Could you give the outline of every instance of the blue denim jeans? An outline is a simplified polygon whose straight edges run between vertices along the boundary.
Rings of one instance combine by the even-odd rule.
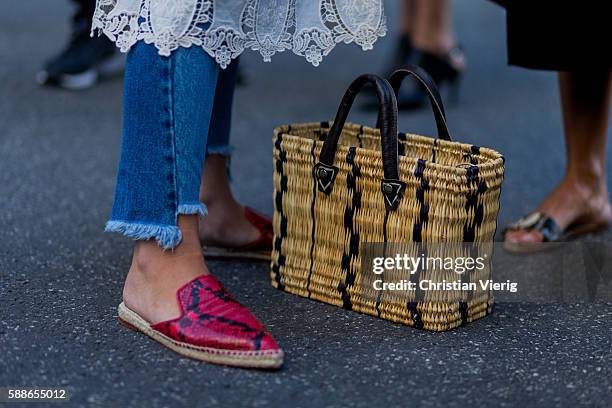
[[[172,249],[180,243],[182,238],[177,222],[179,214],[206,214],[207,209],[199,199],[200,185],[205,156],[211,154],[232,155],[229,140],[232,104],[238,62],[232,63],[227,69],[221,70],[213,59],[199,47],[179,48],[169,57],[159,56],[156,48],[139,41],[129,53],[126,66],[124,89],[124,119],[121,152],[112,215],[106,226],[106,231],[118,232],[137,240],[155,239],[163,249]]]

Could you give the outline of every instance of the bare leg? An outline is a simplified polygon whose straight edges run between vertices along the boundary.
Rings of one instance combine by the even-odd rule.
[[[455,39],[452,24],[452,12],[450,0],[413,0],[415,4],[413,8],[415,14],[413,18],[412,37],[413,44],[417,48],[434,54],[441,55],[445,54],[455,46]]]
[[[551,217],[564,229],[574,223],[585,223],[608,224],[612,219],[612,214],[608,196],[606,176],[606,144],[612,89],[612,71],[602,71],[600,72],[564,72],[559,74],[559,81],[564,124],[567,159],[566,175],[562,181],[537,209]],[[506,240],[512,242],[540,242],[542,238],[541,234],[534,231],[528,232],[519,230],[506,233]]]
[[[260,233],[246,218],[244,214],[244,208],[234,199],[230,186],[227,170],[227,159],[224,155],[212,155],[206,157],[200,191],[200,200],[208,207],[208,215],[201,219],[199,232],[201,241],[205,244],[226,247],[237,247],[245,245],[258,239]]]
[[[567,159],[568,163],[567,177],[600,188],[606,189],[606,153],[607,132],[610,110],[612,76],[610,71],[598,73],[588,72],[582,73],[575,73],[563,72],[559,74],[559,80],[563,113],[565,136],[567,147]]]
[[[416,0],[402,0],[398,11],[399,17],[400,32],[397,39],[397,43],[393,52],[390,56],[382,73],[383,77],[388,77],[398,68],[409,63],[409,59],[413,51],[412,36],[414,31],[416,11]]]
[[[123,292],[123,300],[127,306],[151,323],[155,323],[168,320],[179,316],[180,312],[176,300],[176,292],[184,284],[196,277],[209,273],[203,257],[198,235],[198,215],[180,215],[178,224],[183,237],[180,245],[172,251],[165,251],[153,240],[136,242],[131,266],[125,284]]]
[[[412,37],[415,23],[414,21],[417,14],[417,0],[404,0],[401,12],[400,31],[401,29],[402,34]]]

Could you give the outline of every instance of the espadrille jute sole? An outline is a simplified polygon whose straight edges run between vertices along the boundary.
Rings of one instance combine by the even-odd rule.
[[[136,313],[130,309],[122,302],[118,308],[118,313],[119,321],[130,329],[140,332],[144,334],[179,354],[193,359],[210,363],[238,367],[264,369],[277,369],[281,367],[283,363],[283,353],[281,350],[275,351],[268,350],[262,351],[245,351],[223,350],[205,347],[201,347],[177,341],[151,328],[150,324]]]

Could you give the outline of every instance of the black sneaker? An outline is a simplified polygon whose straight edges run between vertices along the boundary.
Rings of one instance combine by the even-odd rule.
[[[70,90],[80,90],[89,88],[95,85],[101,77],[115,76],[123,71],[124,59],[120,54],[113,43],[105,37],[90,37],[89,19],[78,19],[75,23],[72,37],[66,49],[46,63],[44,69],[37,74],[37,81],[42,85],[58,86]]]

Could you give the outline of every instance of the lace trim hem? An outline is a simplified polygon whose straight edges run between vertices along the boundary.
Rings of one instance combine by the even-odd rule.
[[[312,0],[241,0],[244,5],[234,23],[218,23],[227,19],[216,19],[215,0],[176,0],[172,2],[149,0],[98,0],[92,23],[92,35],[103,33],[123,52],[127,52],[138,41],[154,44],[162,56],[167,56],[180,47],[201,46],[223,69],[246,50],[258,51],[267,63],[275,54],[289,50],[304,58],[317,67],[338,43],[355,43],[364,50],[371,50],[378,38],[385,36],[387,31],[382,0],[321,0],[316,11],[320,14],[314,18],[311,4],[318,5]],[[285,4],[285,9],[271,9],[264,6],[271,1]],[[239,0],[223,0],[230,3],[239,3]],[[306,16],[298,15],[305,13],[304,8],[310,8]],[[264,18],[275,20],[268,24]]]

